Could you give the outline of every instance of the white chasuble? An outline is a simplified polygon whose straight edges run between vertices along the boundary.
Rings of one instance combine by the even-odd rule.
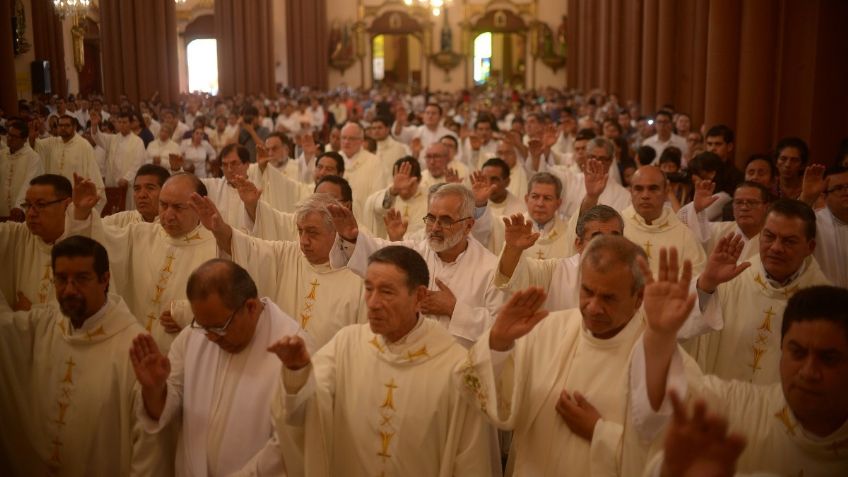
[[[56,297],[52,279],[51,254],[53,244],[47,244],[39,237],[31,233],[25,224],[21,223],[8,222],[0,224],[0,261],[5,269],[0,275],[0,290],[10,304],[17,301],[17,293],[21,291],[33,305],[56,302]]]
[[[658,273],[660,248],[677,248],[681,263],[685,260],[690,260],[692,264],[693,275],[696,276],[702,272],[707,258],[703,248],[694,235],[677,217],[668,207],[664,208],[662,214],[650,224],[646,223],[645,219],[640,216],[631,205],[621,212],[624,223],[624,237],[643,248],[648,257],[648,262],[655,277]]]

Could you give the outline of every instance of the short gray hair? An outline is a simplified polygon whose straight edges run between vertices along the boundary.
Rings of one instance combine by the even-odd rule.
[[[596,205],[588,210],[578,218],[575,231],[577,238],[582,240],[587,224],[593,222],[606,222],[614,220],[617,220],[621,226],[622,230],[624,229],[624,223],[622,218],[618,212],[610,206],[604,205]]]
[[[622,236],[612,235],[603,235],[591,241],[584,251],[581,258],[581,271],[586,264],[591,265],[593,269],[601,273],[609,272],[616,265],[623,265],[629,268],[633,277],[632,294],[644,289],[645,278],[639,265],[637,258],[641,256],[647,261],[647,255],[642,248]]]
[[[595,137],[587,143],[587,152],[593,148],[604,148],[607,154],[610,159],[615,159],[615,147],[613,142],[603,137]]]
[[[556,192],[556,198],[562,197],[563,189],[562,181],[556,176],[547,172],[537,172],[528,180],[528,194],[534,184],[536,183],[554,185]]]
[[[449,184],[445,184],[435,191],[430,194],[429,203],[431,204],[435,199],[447,196],[459,196],[462,200],[459,211],[460,218],[473,217],[475,206],[475,200],[471,190],[461,184],[451,183]]]
[[[322,218],[325,224],[328,229],[334,229],[334,222],[328,208],[329,205],[334,204],[341,206],[338,201],[329,194],[323,193],[314,193],[301,201],[296,205],[295,214],[295,219],[298,223],[310,214],[315,213],[319,214]]]

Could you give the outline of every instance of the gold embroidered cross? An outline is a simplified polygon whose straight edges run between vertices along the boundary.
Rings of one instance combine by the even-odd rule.
[[[413,361],[419,358],[424,357],[429,357],[426,346],[424,346],[416,351],[407,351],[407,358],[409,361]]]
[[[67,361],[65,363],[67,366],[66,372],[62,382],[73,384],[72,374],[72,370],[76,363],[73,361],[72,357],[69,357]]]
[[[171,267],[176,257],[169,253],[166,257],[166,261],[165,265],[161,271],[161,272],[168,273],[172,273]]]
[[[183,240],[187,243],[189,243],[193,240],[199,240],[201,239],[200,232],[196,232],[194,235],[190,236],[185,236]]]
[[[156,304],[160,304],[161,302],[161,297],[165,289],[164,287],[160,287],[159,285],[154,286],[155,290],[155,294],[153,300],[152,298],[152,302]]]
[[[643,244],[643,248],[645,251],[646,255],[650,260],[651,258],[651,248],[653,244],[651,244],[650,239]]]
[[[795,431],[796,425],[791,422],[789,414],[789,410],[787,406],[784,406],[780,411],[774,414],[774,417],[778,418],[784,425],[788,434],[795,436]]]
[[[752,364],[748,366],[751,367],[754,372],[761,369],[759,363],[765,350],[765,349],[754,347],[752,347],[753,359]]]
[[[156,314],[154,312],[150,312],[146,317],[148,320],[145,328],[149,333],[152,329],[153,323],[157,318]]]
[[[543,259],[544,257],[544,253],[542,250],[538,250],[536,254],[536,258],[539,259]]]
[[[770,305],[769,309],[764,312],[764,320],[758,328],[758,330],[766,332],[772,332],[771,325],[771,320],[775,313]]]
[[[300,313],[301,323],[301,327],[305,330],[309,321],[312,317],[310,315],[302,313],[301,315]]]
[[[762,276],[758,273],[755,278],[754,281],[758,284],[765,290],[767,287],[765,282]]]
[[[308,299],[315,300],[316,298],[316,291],[317,287],[321,284],[316,280],[318,279],[314,279],[311,283],[310,281],[311,288],[310,292],[306,298]]]
[[[393,432],[380,431],[381,441],[381,450],[378,454],[378,456],[382,457],[384,460],[391,457],[391,454],[389,454],[389,447],[394,434]]]
[[[384,353],[385,349],[379,342],[376,336],[375,336],[369,341],[369,345],[370,344],[376,348],[380,353]]]
[[[61,426],[67,425],[65,424],[64,417],[70,403],[59,401],[57,403],[59,410],[58,417],[53,421]]]
[[[395,383],[393,377],[389,382],[383,385],[387,388],[386,398],[380,407],[386,409],[386,408],[394,410],[393,397],[393,391],[398,387]]]

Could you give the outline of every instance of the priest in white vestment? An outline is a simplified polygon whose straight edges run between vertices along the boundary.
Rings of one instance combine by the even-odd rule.
[[[646,252],[652,272],[656,273],[658,269],[658,250],[663,247],[667,248],[676,247],[684,260],[691,260],[696,276],[703,270],[707,258],[703,248],[691,230],[679,220],[670,207],[664,207],[667,186],[665,177],[659,168],[652,166],[643,166],[637,170],[632,179],[631,192],[633,204],[624,209],[621,214],[625,222],[625,237],[642,247]]]
[[[179,157],[182,153],[180,145],[171,139],[172,129],[169,124],[163,123],[160,128],[158,137],[148,144],[146,150],[146,162],[151,164],[160,165],[168,168],[170,164],[169,160],[171,156]]]
[[[644,295],[642,273],[636,264],[644,258],[644,251],[621,236],[608,235],[592,240],[582,255],[579,308],[551,313],[540,308],[546,297],[540,288],[532,288],[518,292],[500,310],[494,324],[469,351],[468,360],[456,369],[456,384],[465,390],[466,396],[488,415],[489,419],[502,430],[513,430],[513,436],[507,471],[509,475],[558,476],[562,475],[603,476],[630,475],[644,466],[645,449],[627,437],[628,363],[632,350],[644,328],[643,298],[661,307],[664,297]]]
[[[848,353],[848,321],[844,312],[848,305],[848,290],[829,286],[816,286],[799,291],[789,299],[781,329],[780,379],[769,385],[760,385],[706,375],[675,343],[675,332],[681,320],[659,315],[657,321],[649,317],[647,330],[634,351],[630,374],[630,402],[632,421],[641,439],[654,439],[663,429],[673,411],[667,395],[670,389],[688,401],[705,402],[710,410],[726,417],[729,431],[743,436],[747,442],[735,466],[736,475],[775,475],[832,476],[848,474],[848,398],[846,357]],[[682,405],[676,402],[678,414]]]
[[[527,212],[527,208],[524,199],[516,196],[508,190],[511,181],[509,165],[500,158],[493,158],[485,161],[481,170],[483,176],[493,188],[489,199],[487,208],[493,216],[493,220],[498,220],[503,217],[509,217],[513,215]]]
[[[132,208],[132,188],[130,187],[137,171],[145,161],[145,149],[143,141],[131,131],[130,126],[131,113],[123,112],[117,115],[117,134],[102,133],[99,128],[99,120],[92,120],[91,134],[97,144],[106,150],[105,186],[110,188],[119,187],[127,187],[126,200],[123,208]]]
[[[515,146],[510,142],[506,140],[501,140],[498,144],[497,153],[497,157],[507,163],[510,168],[510,181],[507,187],[508,191],[518,198],[526,197],[528,176],[527,172],[522,163],[522,161],[518,156]]]
[[[124,227],[130,224],[145,222],[151,223],[158,220],[159,206],[159,194],[163,185],[170,175],[167,169],[161,166],[150,164],[144,164],[139,169],[134,179],[132,191],[135,208],[131,210],[114,213],[103,218],[102,222],[106,225],[117,227]]]
[[[563,183],[564,189],[563,202],[560,211],[567,217],[571,217],[579,212],[585,198],[593,193],[592,189],[587,189],[585,174],[589,173],[587,163],[592,160],[598,161],[608,175],[618,167],[614,165],[615,151],[613,143],[605,138],[595,138],[587,142],[586,149],[586,160],[579,166],[577,172],[565,166],[554,166],[551,172],[559,176]],[[592,199],[598,204],[611,206],[620,213],[631,205],[632,196],[628,190],[613,180],[607,180],[599,194],[595,193]]]
[[[422,150],[426,150],[431,145],[440,141],[443,136],[448,135],[456,137],[456,134],[442,124],[443,112],[441,107],[434,103],[425,105],[423,116],[423,123],[415,133],[414,138],[420,140]]]
[[[467,188],[458,184],[446,184],[430,196],[428,213],[425,217],[426,239],[418,241],[390,242],[376,238],[358,229],[355,220],[349,211],[336,207],[331,208],[342,243],[330,256],[333,267],[346,265],[359,276],[365,276],[368,257],[377,250],[391,244],[404,245],[417,251],[425,260],[430,271],[429,295],[422,303],[421,312],[438,320],[462,345],[469,345],[478,339],[491,323],[496,309],[505,301],[503,292],[493,287],[492,280],[498,259],[470,234],[475,222],[475,198]]]
[[[160,349],[166,353],[177,332],[189,324],[185,321],[174,321],[170,315],[172,302],[186,299],[185,288],[190,273],[202,263],[217,256],[217,247],[213,236],[200,223],[197,214],[190,206],[190,196],[195,193],[205,195],[205,188],[198,178],[190,174],[182,173],[171,176],[165,183],[159,195],[159,221],[151,223],[143,222],[120,227],[105,226],[97,214],[92,214],[90,207],[97,194],[89,181],[82,181],[75,186],[74,201],[66,214],[66,229],[69,234],[88,235],[103,243],[109,252],[115,291],[123,297],[131,311],[147,331],[151,333]]]
[[[699,307],[706,314],[715,314],[724,324],[722,331],[699,337],[696,356],[704,372],[727,380],[734,379],[757,384],[772,384],[779,381],[780,335],[783,311],[789,298],[803,288],[829,283],[812,255],[815,248],[816,220],[814,213],[808,205],[794,199],[780,199],[771,205],[761,234],[759,253],[749,261],[738,266],[735,259],[725,252],[730,241],[725,238],[714,251],[706,267],[697,282]],[[740,248],[738,236],[733,242]]]
[[[354,197],[353,209],[355,217],[362,217],[366,199],[372,194],[385,188],[391,178],[384,175],[384,170],[380,159],[363,148],[364,136],[363,130],[358,124],[348,123],[342,128],[341,137],[341,153],[344,159],[345,166],[345,178],[352,188]]]
[[[275,434],[270,408],[278,386],[278,377],[282,367],[279,360],[266,349],[281,337],[296,335],[311,345],[311,340],[290,316],[284,313],[269,298],[259,298],[255,284],[246,270],[227,260],[215,259],[205,263],[193,272],[188,281],[187,292],[193,316],[190,326],[183,329],[174,341],[166,358],[149,334],[138,334],[133,342],[130,357],[141,388],[137,396],[136,412],[145,432],[155,435],[173,421],[182,422],[175,466],[177,476],[284,475],[299,475],[297,462],[289,469],[283,459],[282,445]]]
[[[438,184],[453,182],[461,182],[467,185],[469,181],[469,170],[466,165],[454,159],[455,138],[452,136],[447,136],[437,143],[433,144],[426,149],[423,154],[423,160],[419,160],[419,164],[423,164],[422,171],[421,188],[426,191]]]
[[[246,178],[252,182],[256,181],[261,172],[257,168],[253,177],[248,176],[250,161],[249,151],[244,147],[237,144],[229,144],[223,148],[219,155],[224,176],[220,178],[200,178],[206,188],[208,196],[215,204],[227,223],[243,231],[249,230],[252,226],[243,207],[238,190],[238,184]],[[280,174],[271,168],[266,168],[264,173],[284,179]]]
[[[542,288],[547,296],[544,305],[545,310],[554,311],[577,308],[579,304],[579,271],[581,254],[583,250],[593,238],[603,235],[623,235],[623,221],[620,215],[609,206],[598,205],[585,212],[576,223],[577,237],[574,244],[575,254],[565,258],[556,258],[540,259],[527,252],[538,238],[538,233],[533,231],[532,225],[522,214],[505,219],[505,245],[500,255],[498,270],[494,278],[494,284],[511,294],[532,286]]]
[[[255,238],[234,229],[221,220],[211,201],[197,197],[193,202],[202,222],[215,236],[221,254],[231,256],[234,262],[245,268],[256,281],[261,294],[269,297],[298,322],[313,338],[317,349],[329,341],[338,330],[348,325],[365,322],[366,316],[363,294],[362,279],[346,268],[330,268],[329,255],[336,241],[336,232],[327,205],[339,203],[329,195],[318,193],[300,203],[294,216],[298,235],[297,241],[269,241]]]
[[[57,243],[53,250],[53,274],[56,285],[54,296],[59,305],[35,306],[29,311],[12,312],[0,296],[0,388],[0,420],[4,424],[0,437],[0,467],[5,475],[33,476],[38,475],[79,476],[99,475],[130,476],[172,475],[161,440],[144,434],[136,417],[134,396],[136,383],[128,353],[133,338],[143,331],[119,295],[107,294],[109,283],[109,261],[103,246],[86,237],[72,237]]]
[[[7,138],[8,150],[0,145],[0,218],[11,217],[15,210],[13,220],[22,221],[25,215],[20,206],[24,201],[30,181],[35,177],[44,173],[44,167],[42,159],[32,148],[27,141],[29,130],[27,122],[19,120],[14,120],[7,123]]]
[[[59,136],[36,140],[36,151],[40,151],[46,173],[62,175],[73,183],[75,174],[92,181],[96,185],[99,197],[97,208],[98,212],[102,210],[106,203],[105,188],[102,175],[94,155],[94,149],[88,141],[76,133],[75,126],[75,120],[67,115],[59,118],[58,123]]]
[[[280,154],[279,148],[286,148],[277,144],[281,142],[282,133],[273,133],[265,141],[271,145],[257,148],[257,162],[249,165],[236,165],[231,169],[228,177],[226,169],[224,180],[215,178],[216,184],[221,181],[231,186],[221,192],[227,197],[221,199],[229,207],[238,207],[238,204],[231,203],[239,193],[233,194],[241,185],[241,181],[235,179],[238,177],[245,177],[262,190],[261,200],[277,210],[285,212],[293,212],[296,204],[302,199],[312,194],[313,184],[300,182],[297,171],[298,165],[289,159],[284,165],[279,165],[280,158],[274,156]],[[225,210],[226,217],[233,219],[234,212]],[[222,152],[228,152],[229,157],[234,155],[226,145]],[[279,167],[273,164],[276,160]]]
[[[826,207],[817,211],[817,230],[816,247],[814,255],[823,272],[833,284],[848,289],[848,171],[844,167],[828,171],[826,178],[827,183],[825,193],[825,199]]]
[[[419,315],[418,310],[428,295],[429,269],[420,256],[406,247],[390,246],[380,250],[370,257],[365,278],[369,325],[355,325],[344,328],[315,355],[308,353],[298,337],[285,337],[271,347],[283,363],[280,394],[273,408],[278,435],[291,435],[298,444],[297,448],[283,448],[287,462],[291,453],[305,456],[305,475],[320,477],[342,475],[355,477],[380,475],[473,476],[500,476],[500,467],[492,454],[493,433],[481,414],[462,398],[459,389],[451,383],[451,369],[464,360],[464,351],[441,325]]]
[[[395,166],[392,183],[389,187],[374,193],[367,199],[363,212],[362,223],[377,237],[385,239],[391,238],[388,234],[386,225],[384,221],[387,214],[390,210],[395,210],[407,226],[404,239],[424,228],[423,218],[427,212],[428,190],[420,186],[421,174],[421,169],[417,159],[408,156],[398,160]]]
[[[46,304],[55,301],[50,255],[54,243],[65,236],[65,211],[71,202],[72,187],[70,183],[65,177],[54,174],[46,174],[37,177],[30,181],[22,207],[26,211],[25,224],[13,222],[0,223],[0,262],[4,267],[4,271],[0,275],[0,291],[11,305],[13,310],[29,310],[32,305]]]
[[[377,148],[376,155],[380,158],[383,169],[383,173],[385,177],[392,177],[393,173],[393,167],[396,161],[411,154],[409,147],[391,137],[389,133],[390,131],[392,119],[378,116],[370,124],[368,130],[368,135],[374,139],[377,144]]]

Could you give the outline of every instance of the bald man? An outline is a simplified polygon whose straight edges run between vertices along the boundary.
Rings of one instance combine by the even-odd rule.
[[[116,292],[122,296],[133,314],[153,337],[160,349],[167,352],[176,333],[189,324],[184,321],[178,323],[171,318],[171,302],[186,299],[185,285],[191,272],[204,262],[217,256],[217,248],[213,235],[201,226],[197,213],[190,206],[191,194],[206,195],[206,188],[198,178],[189,173],[177,173],[166,181],[159,194],[159,221],[151,223],[145,222],[130,224],[124,227],[114,227],[104,224],[98,214],[92,214],[91,210],[97,199],[97,191],[91,182],[77,177],[73,195],[73,201],[66,216],[66,229],[70,234],[92,236],[108,249]]]
[[[389,178],[385,176],[384,170],[380,158],[364,149],[364,131],[357,123],[348,123],[341,129],[341,153],[345,163],[345,177],[349,183],[354,193],[353,212],[356,217],[362,217],[365,201],[370,195],[386,187],[389,182]]]
[[[679,220],[671,208],[664,206],[667,195],[667,182],[663,172],[657,166],[643,166],[634,173],[631,184],[631,205],[623,210],[621,214],[625,222],[624,233],[625,237],[642,247],[647,255],[652,273],[657,274],[659,262],[659,249],[663,247],[667,248],[676,247],[680,254],[681,259],[692,261],[693,273],[698,274],[703,270],[706,260],[706,255],[704,249],[689,228]]]

